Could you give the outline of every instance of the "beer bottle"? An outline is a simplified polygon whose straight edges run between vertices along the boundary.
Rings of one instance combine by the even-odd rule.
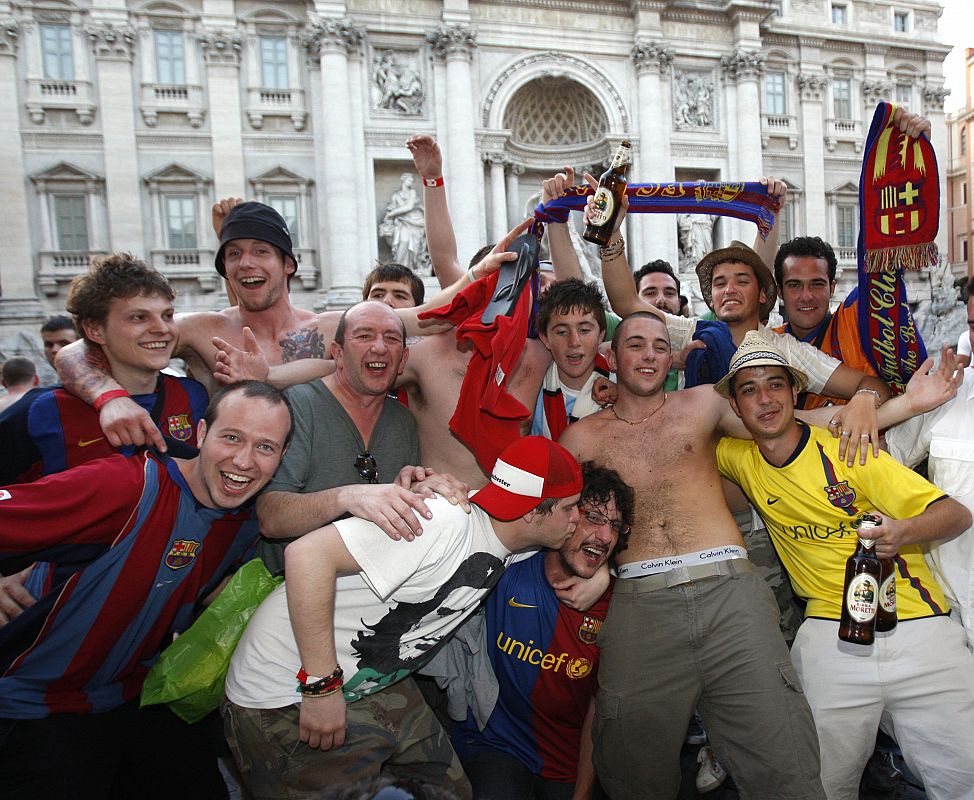
[[[881,570],[880,562],[876,557],[874,548],[875,540],[868,538],[870,529],[876,527],[878,519],[866,516],[861,522],[858,531],[859,542],[856,551],[847,559],[844,585],[842,614],[838,635],[841,640],[858,644],[869,645],[873,644],[879,597]]]
[[[882,632],[892,630],[898,625],[896,606],[896,569],[894,559],[880,559],[881,571],[879,597],[879,603],[875,631]]]
[[[609,168],[602,174],[594,196],[594,206],[583,234],[583,238],[602,247],[607,245],[612,234],[627,184],[626,173],[630,158],[631,142],[624,139],[620,144]]]

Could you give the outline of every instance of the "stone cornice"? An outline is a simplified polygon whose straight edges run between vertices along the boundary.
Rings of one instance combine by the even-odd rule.
[[[365,38],[365,28],[355,24],[349,17],[341,19],[318,19],[308,25],[303,40],[310,54],[319,55],[324,50],[342,50],[347,53],[358,52]]]
[[[647,70],[663,73],[669,69],[673,61],[675,51],[656,41],[638,40],[629,53],[638,73]]]
[[[434,54],[440,57],[460,57],[469,59],[472,55],[473,49],[477,47],[475,30],[467,25],[455,24],[451,25],[441,24],[434,30],[426,33],[426,39],[430,44]]]
[[[239,65],[240,61],[242,42],[241,36],[236,31],[219,30],[200,35],[199,40],[203,48],[204,61],[209,64]]]
[[[89,24],[86,28],[86,33],[96,59],[105,60],[113,60],[131,62],[133,58],[137,36],[133,28],[126,26],[117,28],[109,24]]]

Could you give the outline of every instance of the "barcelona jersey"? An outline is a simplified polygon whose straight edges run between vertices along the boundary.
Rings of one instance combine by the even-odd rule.
[[[198,504],[174,461],[147,453],[129,457],[116,455],[25,484],[0,488],[0,572],[10,574],[39,559],[81,565],[69,578],[0,629],[0,718],[31,719],[54,713],[95,713],[111,710],[139,696],[145,675],[174,634],[191,626],[197,606],[249,553],[259,533],[251,506],[231,511],[211,509]]]
[[[839,441],[823,429],[801,425],[803,435],[794,453],[780,468],[767,462],[754,442],[724,437],[717,447],[718,469],[722,475],[740,486],[762,518],[798,596],[807,601],[806,616],[839,620],[841,611],[846,559],[856,550],[858,525],[864,516],[877,510],[897,520],[919,515],[932,503],[946,496],[942,491],[882,451],[878,458],[869,457],[866,464],[849,467],[838,456]],[[894,560],[896,568],[897,615],[900,621],[945,614],[949,611],[943,592],[930,573],[918,544],[903,546]]]
[[[485,602],[488,657],[501,691],[484,730],[480,731],[471,714],[453,730],[453,744],[462,760],[484,750],[501,751],[519,760],[533,773],[549,780],[574,783],[576,777],[582,726],[591,701],[597,690],[598,648],[595,640],[607,612],[612,591],[607,591],[589,611],[581,613],[559,602],[546,577],[544,553],[509,566]]]

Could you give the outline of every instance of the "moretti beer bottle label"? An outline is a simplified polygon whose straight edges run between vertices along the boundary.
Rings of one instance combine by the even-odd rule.
[[[847,590],[846,603],[850,616],[856,621],[862,623],[868,623],[876,616],[878,606],[879,586],[875,578],[869,574],[857,574],[850,582]]]
[[[891,613],[896,613],[896,600],[895,573],[887,577],[884,581],[880,589],[880,601],[883,611]]]
[[[600,186],[595,193],[593,201],[593,208],[589,216],[589,224],[596,226],[602,226],[611,218],[615,205],[614,197],[611,192],[603,186]]]

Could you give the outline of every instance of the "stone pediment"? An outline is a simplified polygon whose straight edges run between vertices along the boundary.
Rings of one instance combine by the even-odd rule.
[[[282,184],[291,186],[296,185],[307,185],[311,183],[310,179],[292,171],[282,166],[276,166],[258,175],[251,179],[251,183],[255,185],[278,185]]]
[[[103,182],[103,177],[77,166],[66,162],[61,162],[56,165],[31,175],[31,180],[37,183],[64,182]]]
[[[211,179],[189,168],[179,164],[173,163],[152,172],[145,176],[144,181],[148,183],[209,183]]]
[[[828,194],[833,195],[854,195],[858,196],[859,192],[859,187],[854,181],[848,181],[835,187],[828,191]]]

